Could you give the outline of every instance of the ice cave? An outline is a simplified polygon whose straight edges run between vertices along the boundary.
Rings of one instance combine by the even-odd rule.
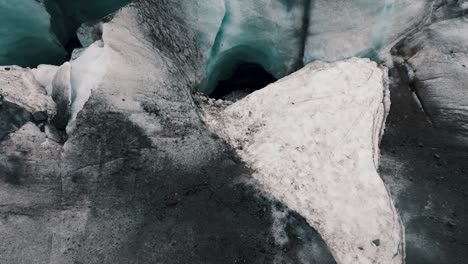
[[[255,264],[462,264],[468,260],[468,104],[468,0],[190,0],[0,0],[0,264],[118,264],[122,263],[207,264],[242,263]]]

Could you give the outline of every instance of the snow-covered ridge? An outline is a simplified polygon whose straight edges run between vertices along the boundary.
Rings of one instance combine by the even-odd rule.
[[[306,218],[309,224],[319,231],[338,263],[404,263],[404,245],[403,230],[397,212],[385,187],[377,172],[379,150],[378,146],[389,107],[387,71],[369,60],[353,58],[349,60],[330,64],[317,62],[308,65],[301,70],[274,83],[219,111],[219,104],[213,107],[206,105],[202,106],[206,123],[214,131],[232,145],[245,163],[255,171],[254,176],[264,189]]]

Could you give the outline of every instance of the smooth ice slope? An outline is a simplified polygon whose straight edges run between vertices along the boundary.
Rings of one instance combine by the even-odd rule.
[[[331,64],[316,62],[289,76],[254,93],[219,112],[209,108],[204,111],[207,124],[235,148],[240,156],[254,171],[254,176],[265,190],[305,217],[310,225],[319,231],[338,263],[404,263],[404,238],[398,215],[390,197],[377,172],[379,153],[378,145],[389,108],[389,99],[386,70],[378,68],[375,63],[365,59],[352,59]]]
[[[330,1],[324,0],[311,1],[307,0],[290,1],[286,0],[237,1],[231,0],[219,1],[211,0],[181,3],[186,13],[187,23],[198,32],[196,36],[199,47],[206,60],[206,75],[198,90],[208,95],[220,80],[227,79],[242,62],[257,63],[277,78],[284,77],[307,63],[315,60],[332,61],[353,57],[363,57],[379,60],[386,56],[390,46],[407,33],[425,22],[431,14],[433,1],[419,0],[384,0],[380,1],[364,0],[349,1],[343,0]]]

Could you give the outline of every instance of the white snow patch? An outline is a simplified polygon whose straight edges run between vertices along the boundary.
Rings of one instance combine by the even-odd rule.
[[[80,57],[75,60],[71,61],[71,79],[72,95],[71,118],[66,130],[68,135],[72,132],[76,126],[76,118],[79,112],[81,111],[91,95],[91,92],[100,84],[103,77],[107,70],[107,65],[111,64],[107,59],[103,43],[102,41],[96,41],[83,52]]]
[[[264,189],[302,215],[322,236],[338,263],[382,263],[387,264],[404,262],[404,240],[398,214],[383,182],[377,172],[379,152],[378,145],[389,108],[388,80],[387,71],[369,60],[353,58],[345,61],[328,64],[321,62],[312,63],[297,72],[253,93],[223,110],[216,107],[202,106],[206,124],[233,146],[243,161],[255,171],[254,176]]]
[[[31,70],[36,80],[42,87],[46,89],[48,95],[52,95],[52,81],[54,78],[59,67],[58,66],[50,65],[42,64],[44,65],[39,65],[38,67]]]

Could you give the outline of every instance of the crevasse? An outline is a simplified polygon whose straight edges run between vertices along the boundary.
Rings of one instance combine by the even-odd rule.
[[[281,78],[295,71],[303,65],[315,60],[334,61],[352,57],[364,57],[379,61],[379,53],[389,40],[401,33],[401,25],[394,25],[395,17],[405,8],[412,7],[421,9],[423,5],[421,0],[410,3],[406,1],[395,2],[395,0],[378,1],[360,0],[351,2],[347,1],[336,1],[332,2],[323,0],[312,1],[308,0],[262,0],[258,1],[240,0],[228,0],[222,1],[206,0],[198,3],[198,9],[203,10],[210,10],[214,13],[200,15],[197,11],[188,15],[200,25],[208,26],[212,31],[200,29],[197,35],[198,45],[205,57],[206,63],[206,77],[199,86],[198,90],[206,94],[210,94],[218,82],[230,77],[241,63],[252,63],[259,64],[276,78]]]

